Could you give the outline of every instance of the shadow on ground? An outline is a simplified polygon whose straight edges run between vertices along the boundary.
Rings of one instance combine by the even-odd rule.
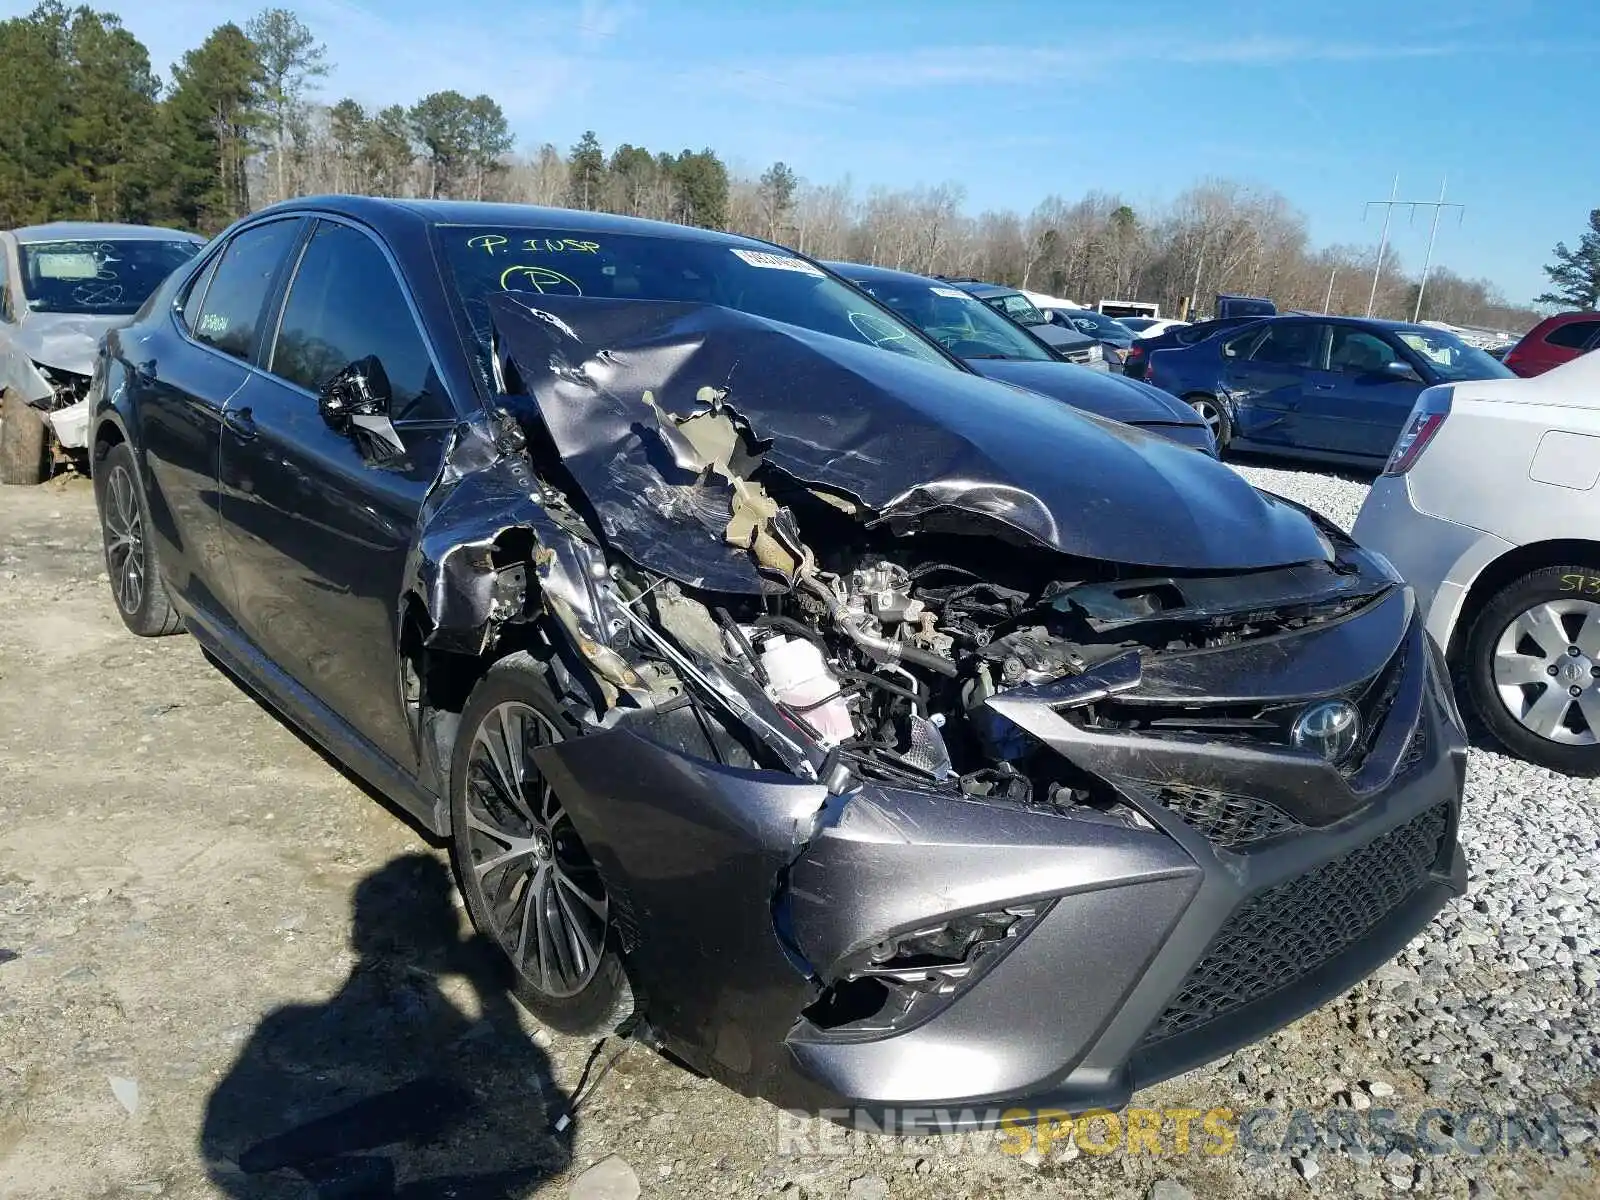
[[[227,1196],[256,1199],[281,1197],[506,1200],[526,1197],[569,1162],[571,1128],[558,1137],[551,1130],[566,1101],[553,1082],[548,1060],[519,1025],[497,954],[480,938],[461,938],[449,873],[436,858],[420,854],[400,856],[360,881],[353,894],[352,948],[359,957],[339,992],[324,1004],[285,1006],[265,1016],[208,1100],[199,1146],[210,1178]],[[465,978],[480,1014],[467,1015],[444,994],[442,979]]]

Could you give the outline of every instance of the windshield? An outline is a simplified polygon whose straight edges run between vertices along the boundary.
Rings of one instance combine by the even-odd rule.
[[[1514,373],[1486,352],[1468,345],[1452,334],[1437,330],[1403,329],[1396,334],[1401,341],[1423,358],[1441,382],[1455,382],[1514,377]]]
[[[1133,332],[1140,333],[1159,323],[1155,318],[1136,317],[1122,318],[1120,323]]]
[[[1014,324],[997,315],[989,305],[956,288],[930,284],[890,282],[858,281],[860,287],[963,359],[1003,359],[1051,361],[1055,358],[1045,347]]]
[[[538,227],[440,225],[435,228],[450,279],[460,297],[480,347],[488,348],[487,295],[497,292],[700,303],[723,306],[749,314],[901,353],[927,363],[958,369],[915,330],[808,261],[794,256],[716,241],[633,234],[598,234]]]
[[[202,243],[180,240],[129,239],[26,243],[19,246],[21,281],[29,312],[111,316],[132,315],[170,273],[196,255]]]
[[[1049,319],[1030,301],[1020,291],[989,298],[986,302],[992,307],[1002,312],[1011,319],[1025,326],[1033,326],[1047,324]]]

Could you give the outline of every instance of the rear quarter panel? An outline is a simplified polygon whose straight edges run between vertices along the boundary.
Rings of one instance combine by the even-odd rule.
[[[1462,399],[1459,386],[1451,415],[1412,472],[1408,481],[1413,503],[1420,511],[1487,532],[1515,545],[1561,539],[1587,540],[1600,544],[1600,489],[1545,481],[1557,477],[1581,483],[1581,472],[1540,468],[1541,480],[1532,477],[1535,461],[1550,465],[1557,450],[1565,464],[1572,460],[1574,446],[1581,452],[1585,439],[1593,438],[1594,461],[1600,469],[1600,409]],[[1552,433],[1560,440],[1546,443]]]

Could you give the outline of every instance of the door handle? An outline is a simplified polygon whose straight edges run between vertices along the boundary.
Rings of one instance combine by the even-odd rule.
[[[239,441],[251,441],[258,435],[251,408],[245,407],[240,409],[225,411],[222,423]]]
[[[1323,391],[1330,391],[1335,390],[1335,385],[1324,383],[1313,384],[1314,390]]]

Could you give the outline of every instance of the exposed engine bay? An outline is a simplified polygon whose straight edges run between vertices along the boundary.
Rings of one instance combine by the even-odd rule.
[[[1385,589],[1359,585],[1353,566],[1324,562],[1225,579],[1138,575],[1110,579],[1104,566],[953,534],[898,537],[868,530],[824,503],[802,499],[787,508],[824,554],[803,547],[792,586],[758,597],[700,594],[664,578],[618,571],[680,645],[748,675],[791,722],[857,776],[1028,803],[1082,803],[1071,766],[985,704],[998,694],[1077,676],[1124,656],[1218,648],[1346,615]],[[1263,608],[1262,594],[1293,583],[1297,602]],[[1071,566],[1097,577],[1060,577]],[[1102,717],[1090,706],[1080,714],[1089,721]]]
[[[623,356],[584,350],[561,317],[507,301],[495,314],[503,339],[494,367],[505,392],[534,394],[539,409],[521,417],[551,510],[570,508],[572,522],[599,528],[621,553],[581,603],[616,608],[605,628],[576,638],[611,689],[649,707],[680,696],[722,705],[718,719],[755,733],[751,766],[769,759],[842,790],[852,776],[1033,805],[1080,806],[1092,798],[1077,767],[1011,722],[989,701],[1021,689],[1057,689],[1073,721],[1094,725],[1185,723],[1181,710],[1115,712],[1093,701],[1137,688],[1144,656],[1213,650],[1339,619],[1394,588],[1339,532],[1289,516],[1314,533],[1287,566],[1244,559],[1228,570],[1158,567],[1075,554],[1091,536],[1065,529],[1057,497],[1021,494],[1012,477],[985,479],[972,463],[957,481],[898,486],[888,469],[866,477],[859,466],[795,474],[814,447],[765,436],[764,397],[701,383],[689,402],[668,406],[648,387],[628,397]],[[1206,717],[1205,734],[1287,737],[1267,705],[1254,704]],[[547,603],[574,596],[547,568],[541,578]],[[1109,666],[1119,682],[1070,688]],[[1189,455],[1170,449],[1175,471],[1188,467]],[[685,353],[715,345],[700,333]],[[919,430],[898,430],[915,445]]]

